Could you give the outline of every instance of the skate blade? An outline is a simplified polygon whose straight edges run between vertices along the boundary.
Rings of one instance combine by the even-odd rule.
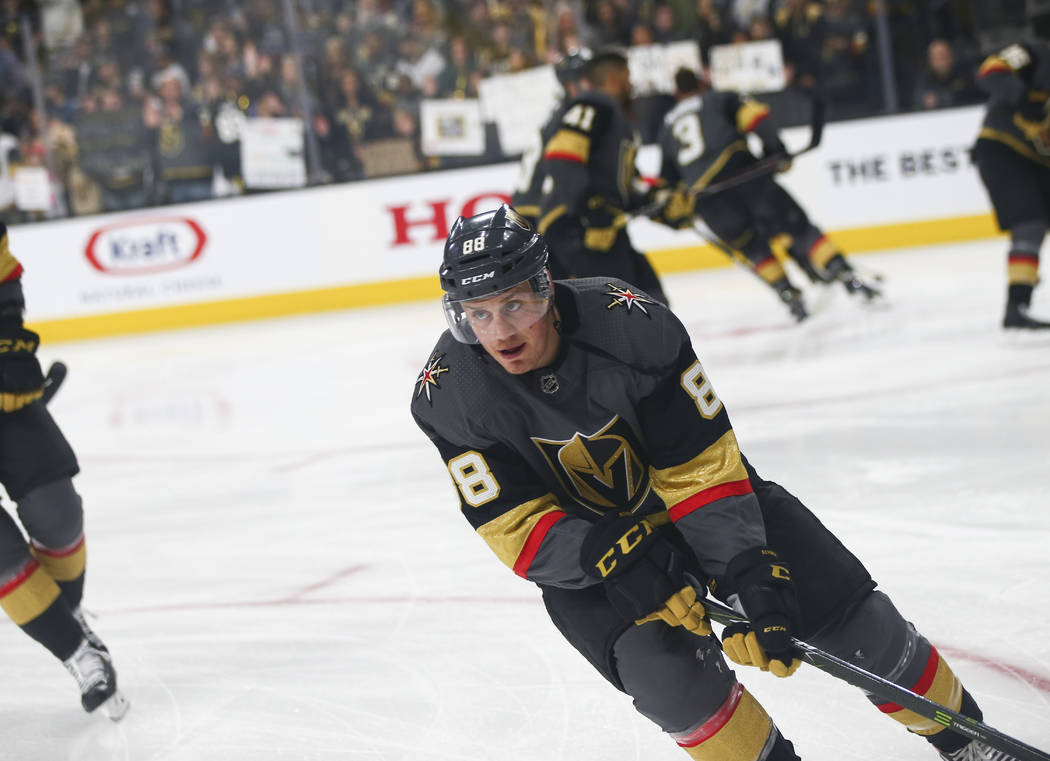
[[[121,720],[127,713],[130,708],[130,703],[124,696],[119,690],[99,706],[99,710],[108,718],[112,721],[116,722]]]

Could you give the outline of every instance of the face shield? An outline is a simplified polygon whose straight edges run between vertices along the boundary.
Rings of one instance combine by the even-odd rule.
[[[553,283],[549,272],[545,267],[539,273],[505,290],[478,298],[453,300],[446,293],[441,300],[450,331],[458,341],[469,344],[488,343],[508,337],[532,327],[548,313],[553,295]]]

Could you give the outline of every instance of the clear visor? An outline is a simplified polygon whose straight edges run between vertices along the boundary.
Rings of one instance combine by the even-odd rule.
[[[549,310],[553,294],[553,287],[548,270],[544,270],[532,278],[501,292],[475,299],[451,300],[446,293],[442,300],[447,322],[454,337],[462,343],[487,343],[510,337],[531,327],[546,315]]]

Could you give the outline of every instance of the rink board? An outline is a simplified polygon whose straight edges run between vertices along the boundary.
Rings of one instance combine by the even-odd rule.
[[[433,298],[438,294],[435,275],[444,238],[455,217],[482,212],[509,198],[517,179],[517,164],[505,164],[442,172],[12,227],[11,249],[23,263],[29,322],[51,341],[150,331]],[[800,159],[782,180],[819,224],[849,253],[988,238],[997,234],[985,193],[968,153],[981,121],[980,107],[830,124],[818,149]],[[729,266],[727,259],[691,231],[673,231],[643,219],[630,223],[635,246],[651,255],[660,273]],[[657,172],[659,156],[648,146],[639,155],[639,166],[647,176]],[[787,145],[796,149],[809,141],[807,129],[785,131]]]

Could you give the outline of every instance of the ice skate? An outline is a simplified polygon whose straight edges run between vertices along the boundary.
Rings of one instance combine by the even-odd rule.
[[[131,706],[117,688],[117,677],[108,652],[104,649],[98,649],[85,637],[73,655],[63,663],[76,681],[81,693],[81,702],[85,711],[90,712],[101,709],[104,715],[114,721],[120,720]]]
[[[1020,302],[1008,302],[1003,322],[1003,327],[1007,329],[1040,330],[1045,330],[1050,329],[1050,322],[1039,320],[1028,315],[1028,305]]]
[[[945,761],[1018,761],[1016,757],[1002,751],[992,748],[985,744],[973,740],[953,753],[941,753],[940,757]]]
[[[842,283],[849,295],[861,295],[868,301],[875,300],[883,295],[876,278],[868,279],[862,279],[851,265],[841,256],[836,256],[828,263],[827,272],[835,280]]]
[[[83,609],[78,605],[73,611],[73,615],[80,626],[88,642],[96,649],[104,653],[108,653],[108,649],[98,635],[92,630],[87,621]]]
[[[797,288],[790,286],[778,291],[778,294],[798,323],[805,320],[809,315],[804,302],[802,292]]]

